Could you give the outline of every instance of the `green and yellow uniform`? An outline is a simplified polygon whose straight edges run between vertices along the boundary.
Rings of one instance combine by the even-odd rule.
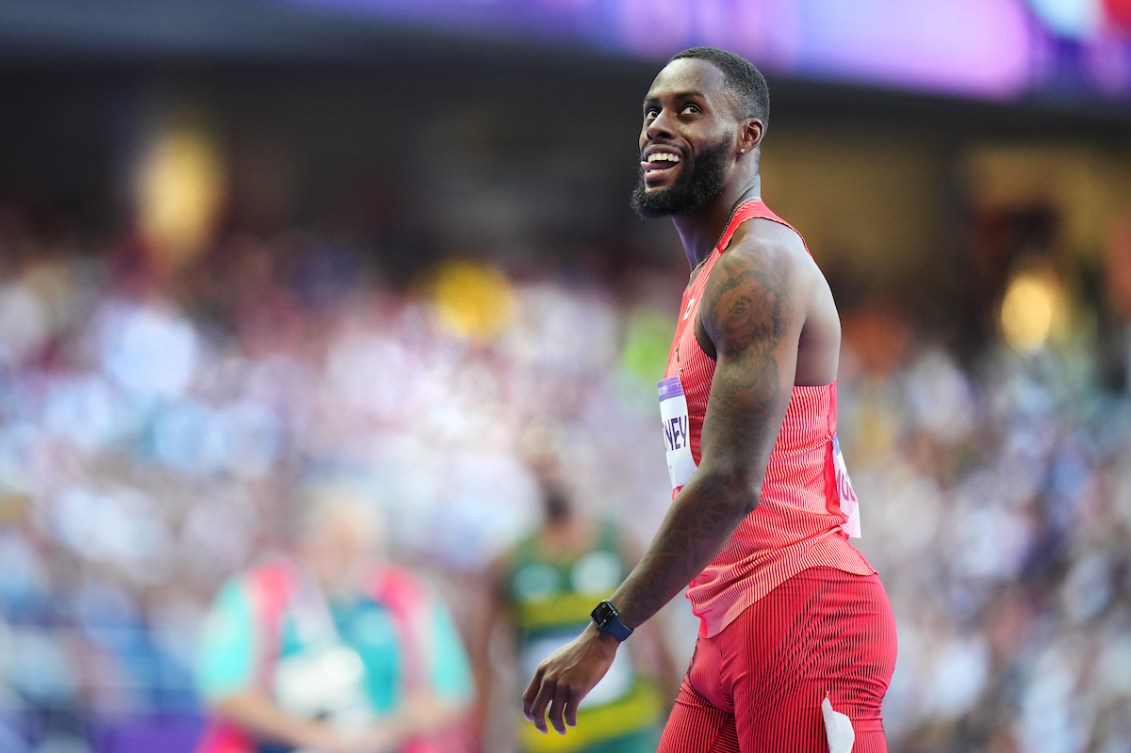
[[[531,677],[538,663],[556,649],[576,637],[589,623],[591,609],[625,579],[627,571],[615,528],[608,524],[601,529],[596,546],[580,554],[563,557],[549,557],[543,552],[536,534],[523,539],[513,549],[501,581],[502,597],[513,627],[522,676]],[[526,753],[652,753],[657,746],[662,702],[653,681],[636,671],[630,640],[621,647],[609,672],[579,706],[577,724],[567,735],[541,734],[528,722],[521,723],[518,733],[519,748]]]

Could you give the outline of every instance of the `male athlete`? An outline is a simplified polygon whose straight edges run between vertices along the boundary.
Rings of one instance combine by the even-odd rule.
[[[523,696],[524,712],[540,731],[575,725],[578,704],[609,668],[620,643],[684,588],[701,625],[696,648],[659,746],[660,753],[841,753],[886,752],[880,707],[894,668],[896,641],[891,606],[875,571],[847,539],[858,530],[856,503],[836,438],[836,377],[840,344],[839,317],[828,286],[798,233],[760,201],[759,157],[768,118],[768,90],[762,75],[745,59],[715,48],[694,48],[675,55],[658,74],[644,100],[640,146],[641,175],[632,203],[643,217],[672,216],[692,270],[659,394],[674,502],[643,558],[607,601],[598,604],[583,634],[539,664]]]

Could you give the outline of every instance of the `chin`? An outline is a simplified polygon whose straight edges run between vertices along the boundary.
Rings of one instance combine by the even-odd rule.
[[[633,193],[631,204],[635,212],[643,218],[650,219],[659,218],[679,214],[678,208],[671,206],[672,202],[667,199],[671,191],[670,187],[649,189],[641,183]]]

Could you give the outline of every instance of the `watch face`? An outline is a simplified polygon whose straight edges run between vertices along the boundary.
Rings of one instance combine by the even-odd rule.
[[[631,635],[633,631],[621,622],[617,611],[613,605],[606,600],[601,602],[591,613],[591,617],[598,630],[610,634],[619,641],[623,641]]]
[[[602,601],[593,611],[591,616],[598,628],[603,628],[607,626],[610,621],[616,617],[615,609],[606,601]]]

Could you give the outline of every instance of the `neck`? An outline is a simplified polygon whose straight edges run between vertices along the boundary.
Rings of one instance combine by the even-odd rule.
[[[742,204],[760,196],[760,176],[756,173],[747,181],[723,192],[699,212],[675,216],[673,221],[679,234],[689,263],[692,269],[698,267],[714,249],[736,209]]]

